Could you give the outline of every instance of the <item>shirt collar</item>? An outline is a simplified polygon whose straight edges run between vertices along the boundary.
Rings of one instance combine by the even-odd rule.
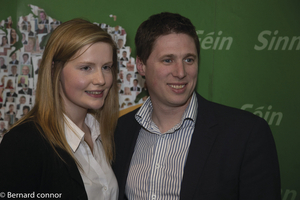
[[[152,129],[152,117],[153,108],[152,104],[151,99],[149,96],[147,99],[136,114],[135,117],[135,118],[140,125],[149,131]],[[197,99],[195,91],[192,95],[192,96],[191,100],[184,113],[180,122],[167,132],[168,133],[173,132],[180,128],[184,120],[191,120],[195,123],[197,116],[198,104]]]
[[[85,133],[71,120],[68,116],[64,114],[64,116],[66,120],[64,125],[64,129],[66,138],[69,145],[73,151],[74,152],[77,150],[80,144],[84,139],[84,135]],[[94,141],[98,139],[100,139],[100,129],[99,122],[95,119],[93,115],[89,114],[86,115],[85,121],[86,125],[90,128],[92,139]]]

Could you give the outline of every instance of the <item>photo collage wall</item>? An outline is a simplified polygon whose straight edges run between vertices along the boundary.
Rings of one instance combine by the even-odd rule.
[[[10,16],[0,22],[0,77],[1,81],[0,86],[0,143],[4,133],[16,122],[31,110],[35,102],[35,94],[38,77],[38,73],[44,49],[51,34],[62,22],[47,15],[45,10],[33,5],[30,5],[32,12],[26,16],[20,16],[15,27]],[[110,34],[118,47],[118,68],[119,70],[117,79],[119,90],[119,106],[121,110],[144,102],[149,95],[146,88],[145,79],[139,75],[136,69],[135,60],[131,55],[131,48],[125,44],[127,35],[125,29],[120,26],[111,27],[104,23],[94,23]]]

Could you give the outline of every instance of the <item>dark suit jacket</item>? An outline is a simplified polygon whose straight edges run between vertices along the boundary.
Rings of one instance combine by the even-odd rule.
[[[7,97],[11,97],[9,96],[13,97],[17,97],[18,95],[14,92],[15,93],[7,92],[6,95]]]
[[[184,174],[181,186],[180,200],[271,200],[280,200],[280,180],[278,158],[272,134],[268,125],[263,119],[248,112],[237,109],[231,108],[208,101],[197,94],[198,104],[198,112],[195,127],[190,146],[189,151],[184,170]],[[119,185],[119,200],[124,199],[125,188],[130,162],[133,154],[136,141],[141,127],[136,121],[134,117],[136,110],[119,119],[115,134],[116,152],[116,160],[113,165],[113,169],[117,178]]]
[[[19,61],[17,60],[13,60],[15,61],[10,61],[9,64],[19,64]]]
[[[136,91],[140,91],[142,89],[139,87],[137,87]],[[130,90],[133,91],[134,87],[131,87]]]
[[[1,69],[6,69],[7,67],[4,63],[1,67]]]
[[[27,89],[27,94],[30,95],[32,95],[32,89],[30,88]],[[22,89],[18,91],[18,94],[24,94],[26,93],[22,90],[24,89]]]
[[[66,152],[59,148],[55,148],[65,162],[60,159],[47,141],[46,141],[38,130],[33,122],[28,122],[20,125],[6,133],[0,145],[0,156],[1,160],[0,171],[0,184],[1,192],[15,192],[30,193],[35,192],[35,194],[43,192],[54,193],[62,193],[62,199],[87,199],[87,195],[84,186],[80,173],[73,159]]]

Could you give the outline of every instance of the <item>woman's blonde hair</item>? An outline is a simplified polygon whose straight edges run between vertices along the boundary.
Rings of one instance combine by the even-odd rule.
[[[98,42],[103,42],[109,44],[113,47],[113,64],[112,68],[113,80],[112,86],[106,98],[104,106],[98,110],[88,110],[98,121],[100,124],[101,140],[104,148],[107,161],[111,163],[114,157],[114,141],[113,136],[118,117],[119,110],[118,101],[117,74],[117,52],[116,46],[110,35],[98,26],[82,19],[73,19],[60,25],[54,30],[47,43],[42,59],[38,74],[38,78],[35,105],[30,112],[19,121],[14,126],[29,120],[32,120],[38,124],[37,126],[45,138],[52,146],[56,154],[55,146],[65,150],[74,158],[71,150],[67,142],[64,131],[64,127],[65,119],[63,115],[64,111],[64,106],[63,101],[59,93],[60,89],[59,81],[61,72],[66,63],[71,59],[73,59],[76,53],[83,47],[87,45],[91,45]]]

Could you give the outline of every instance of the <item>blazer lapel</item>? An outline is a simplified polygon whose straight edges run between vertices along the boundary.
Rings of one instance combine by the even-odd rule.
[[[183,200],[191,200],[198,189],[197,187],[199,182],[201,178],[202,172],[215,140],[218,133],[215,133],[210,129],[218,123],[211,111],[209,106],[209,102],[197,94],[198,104],[198,111],[196,123],[194,131],[189,149],[189,153],[185,165],[183,178],[181,186],[180,199]]]
[[[73,180],[82,186],[83,189],[84,187],[83,181],[82,179],[78,168],[75,162],[67,153],[60,149],[57,149],[57,150],[62,157],[65,162],[65,165],[69,173]]]
[[[136,143],[141,127],[138,123],[136,120],[133,126],[135,127],[131,130],[134,130],[134,135],[133,133],[131,137],[128,141],[128,144],[125,144],[129,146],[129,150],[126,156],[126,158],[124,158],[124,168],[121,170],[123,170],[121,173],[122,177],[119,179],[120,183],[119,182],[120,188],[119,187],[120,194],[119,192],[120,197],[125,197],[125,188],[129,171],[129,169],[131,161],[134,151]],[[131,134],[126,134],[129,135]]]

